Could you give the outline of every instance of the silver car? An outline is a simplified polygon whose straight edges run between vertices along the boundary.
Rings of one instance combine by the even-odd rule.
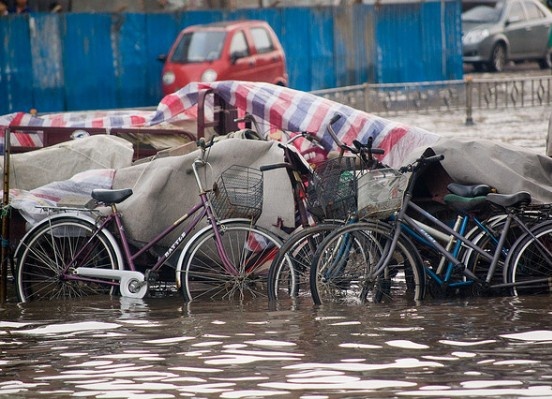
[[[463,0],[462,26],[463,30],[463,61],[473,65],[476,70],[482,70],[487,68],[492,71],[502,71],[507,62],[512,61],[517,62],[529,60],[537,61],[542,69],[552,68],[552,54],[549,41],[552,22],[552,14],[543,4],[536,0]]]

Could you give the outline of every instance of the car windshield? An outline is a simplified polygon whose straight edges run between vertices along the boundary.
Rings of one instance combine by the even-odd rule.
[[[499,21],[504,7],[504,3],[500,1],[496,2],[485,2],[479,3],[475,2],[471,3],[463,3],[463,7],[465,11],[463,12],[462,17],[462,22],[472,22],[491,23]]]
[[[182,36],[176,47],[171,59],[173,62],[182,63],[189,63],[210,61],[215,60],[220,58],[225,38],[226,32],[222,31],[199,31],[187,33]]]

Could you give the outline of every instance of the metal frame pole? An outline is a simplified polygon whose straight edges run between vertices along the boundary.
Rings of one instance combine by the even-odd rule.
[[[9,214],[7,211],[9,204],[9,196],[10,154],[10,129],[6,128],[4,131],[4,159],[3,182],[3,194],[1,216],[2,222],[1,245],[0,286],[0,300],[2,304],[6,302],[7,298],[7,278],[9,254],[8,238],[9,234]]]

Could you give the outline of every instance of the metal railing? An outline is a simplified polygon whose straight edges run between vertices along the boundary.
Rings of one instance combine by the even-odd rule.
[[[464,80],[388,84],[366,84],[314,91],[312,93],[350,106],[367,112],[386,115],[413,112],[456,110],[466,110],[466,123],[473,123],[472,114],[474,110],[532,107],[552,104],[552,75],[511,78],[475,78],[468,74]]]

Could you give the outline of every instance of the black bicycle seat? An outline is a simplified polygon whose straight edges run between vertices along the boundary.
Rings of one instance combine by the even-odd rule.
[[[497,205],[504,207],[516,207],[525,204],[531,204],[531,197],[530,193],[523,191],[517,193],[513,194],[492,194],[487,195],[486,199],[490,202]]]
[[[478,208],[487,203],[486,196],[482,196],[470,197],[462,196],[455,194],[448,194],[443,197],[445,203],[455,209],[460,210],[466,212],[471,211]]]
[[[96,200],[105,204],[112,204],[119,203],[130,197],[133,193],[132,189],[129,188],[125,189],[96,189],[92,190],[91,194],[92,198]]]
[[[450,192],[459,196],[464,197],[472,197],[485,196],[491,192],[491,187],[487,185],[483,184],[468,185],[457,183],[450,183],[447,187]]]

